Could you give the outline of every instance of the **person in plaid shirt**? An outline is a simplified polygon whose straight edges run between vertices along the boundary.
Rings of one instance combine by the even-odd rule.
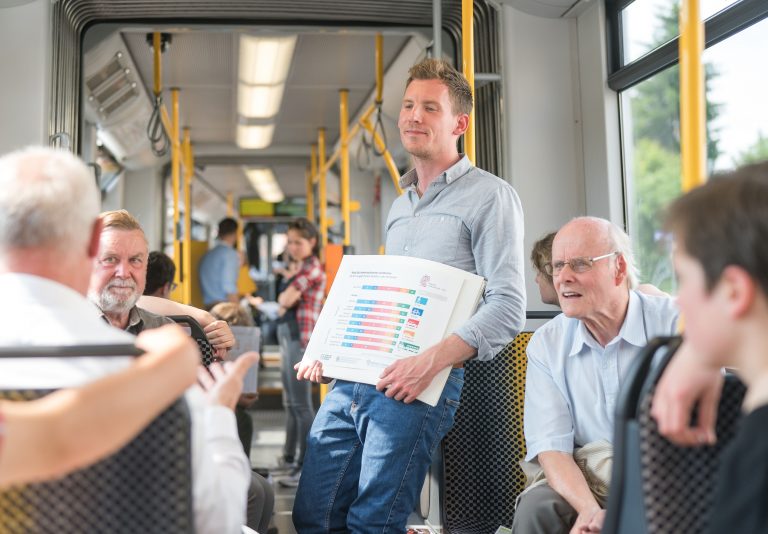
[[[299,264],[299,270],[294,276],[286,281],[286,286],[278,296],[278,302],[284,311],[278,325],[278,335],[282,356],[283,404],[287,414],[286,427],[286,441],[283,453],[283,461],[288,464],[292,463],[298,444],[299,452],[294,468],[286,479],[280,479],[280,484],[289,487],[297,487],[303,461],[307,435],[314,419],[310,382],[297,380],[293,367],[301,361],[313,329],[320,314],[325,294],[326,275],[319,259],[319,236],[314,224],[301,217],[288,227],[286,253]]]

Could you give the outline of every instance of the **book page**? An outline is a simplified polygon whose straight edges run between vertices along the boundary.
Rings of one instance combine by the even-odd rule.
[[[382,371],[397,359],[418,354],[442,340],[445,336],[467,277],[482,278],[442,264],[416,258],[396,256],[344,256],[335,280],[306,350],[305,358],[322,360],[324,376],[376,385]],[[425,397],[431,399],[433,405],[437,402],[450,369],[440,373],[441,381],[436,385],[437,397],[433,392]],[[473,295],[476,306],[477,295]]]

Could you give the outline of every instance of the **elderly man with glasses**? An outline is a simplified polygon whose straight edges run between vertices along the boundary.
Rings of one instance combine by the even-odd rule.
[[[528,345],[524,420],[527,454],[533,483],[519,499],[512,531],[518,533],[599,532],[602,526],[610,465],[614,414],[618,393],[633,358],[652,337],[675,334],[678,314],[672,298],[637,293],[638,275],[627,234],[608,220],[581,216],[569,222],[557,233],[552,246],[552,261],[544,268],[552,277],[563,314],[538,329]]]

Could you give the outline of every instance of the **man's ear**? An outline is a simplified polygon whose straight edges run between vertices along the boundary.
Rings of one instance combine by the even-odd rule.
[[[628,266],[623,254],[619,253],[616,259],[615,282],[617,286],[623,285],[627,281],[628,275]]]
[[[87,248],[88,257],[92,259],[96,257],[98,253],[99,249],[100,239],[101,234],[103,225],[103,221],[98,217],[94,222],[91,230],[91,234],[88,243],[88,250]]]
[[[740,318],[747,314],[751,308],[756,298],[758,289],[757,284],[753,278],[741,267],[733,265],[729,265],[723,271],[718,282],[713,291],[718,293],[722,296],[727,313],[733,318]]]
[[[459,113],[456,119],[456,126],[453,132],[452,131],[453,135],[459,136],[463,135],[466,131],[469,125],[469,114]]]

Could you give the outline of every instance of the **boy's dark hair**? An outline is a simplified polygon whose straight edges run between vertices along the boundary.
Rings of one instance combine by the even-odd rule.
[[[218,237],[220,238],[236,233],[238,229],[238,224],[236,220],[232,218],[228,217],[221,220],[218,225]]]
[[[149,253],[147,265],[146,285],[144,291],[144,295],[151,295],[166,284],[173,282],[176,270],[175,264],[172,259],[161,251],[153,251]]]
[[[304,238],[308,240],[315,239],[315,243],[312,250],[314,256],[319,256],[320,248],[320,238],[318,230],[312,222],[305,218],[299,218],[289,224],[288,231],[293,230],[299,233]]]
[[[669,209],[666,226],[673,231],[686,253],[696,259],[703,267],[708,290],[714,289],[725,267],[732,265],[741,267],[759,284],[763,292],[768,296],[768,162],[762,162],[713,177],[710,181],[676,200]]]

